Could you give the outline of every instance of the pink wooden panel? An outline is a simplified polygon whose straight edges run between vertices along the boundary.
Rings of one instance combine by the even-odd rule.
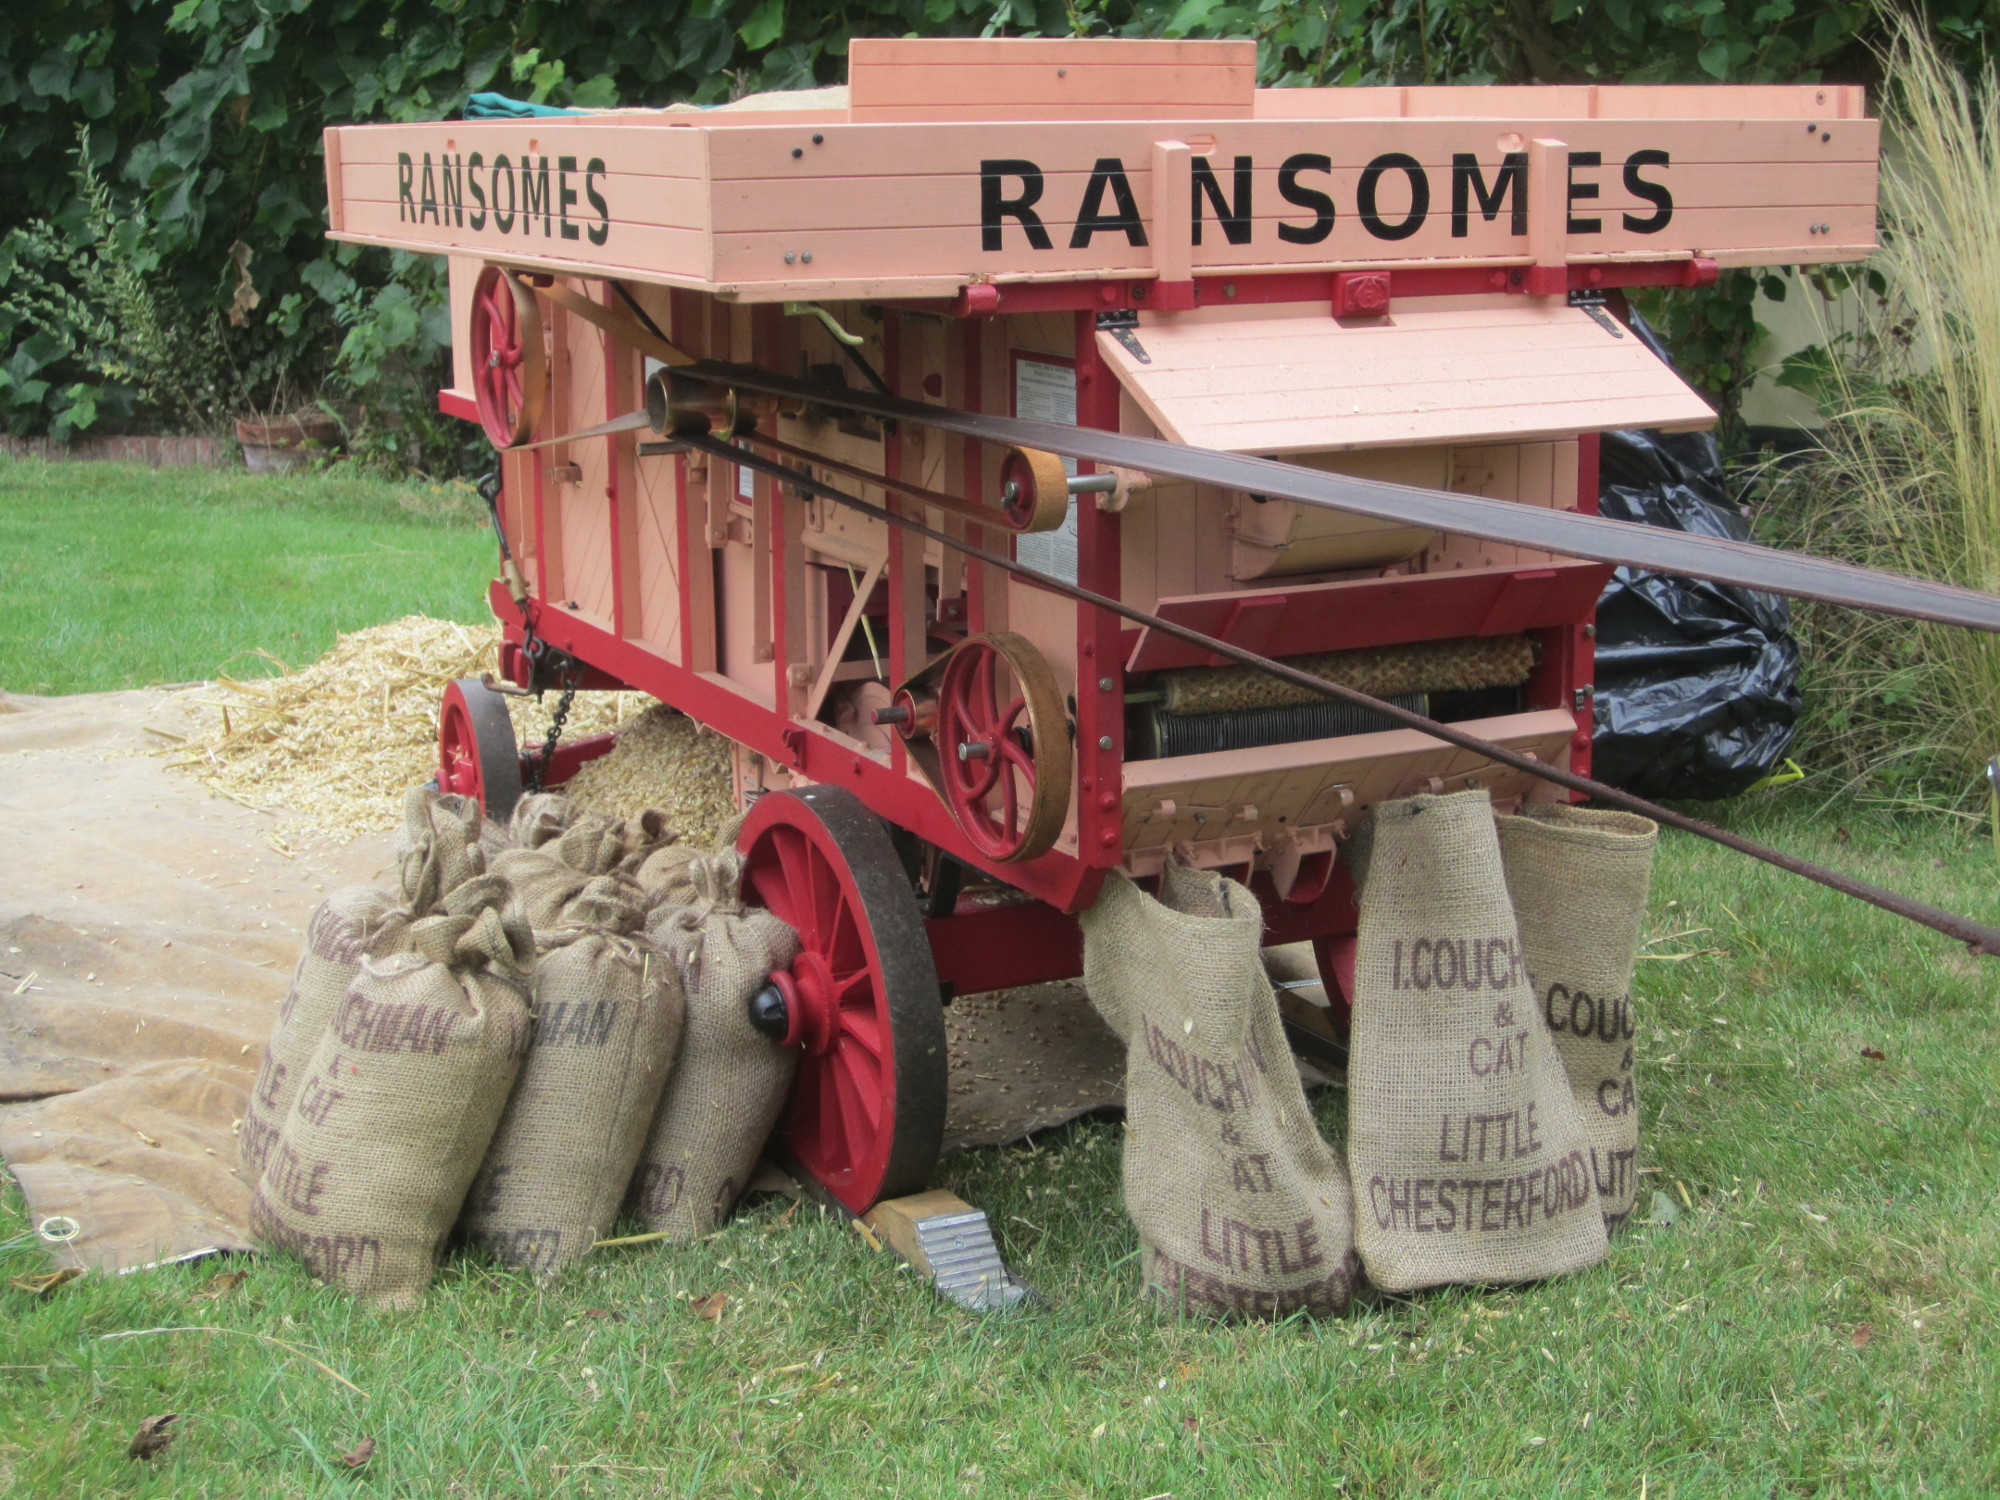
[[[983,105],[991,116],[995,105],[1009,118],[1036,118],[1044,107],[1173,109],[1180,118],[1200,118],[1211,114],[1248,116],[1252,108],[1254,64],[1216,68],[1172,62],[1093,66],[1050,62],[999,62],[980,65],[914,66],[878,69],[852,68],[861,101],[849,98],[857,123],[886,108],[969,108]]]
[[[802,177],[719,181],[713,191],[713,228],[719,233],[857,229],[857,193],[870,205],[871,223],[917,228],[965,226],[968,247],[977,245],[978,175],[925,172],[890,178]],[[1847,161],[1782,164],[1678,163],[1665,173],[1648,168],[1646,178],[1670,178],[1676,214],[1741,206],[1818,208],[1852,202],[1873,204],[1873,171]],[[1271,160],[1250,174],[1252,242],[1275,252],[1278,222],[1311,225],[1314,216],[1286,200],[1279,187],[1279,160]],[[1575,170],[1576,182],[1599,187],[1599,198],[1573,206],[1577,215],[1652,217],[1656,207],[1625,189],[1620,162],[1605,168]],[[1351,218],[1363,169],[1356,166],[1302,176],[1299,182],[1333,196],[1339,218]],[[1519,249],[1503,213],[1490,225],[1472,205],[1467,228],[1477,234],[1443,247],[1446,254],[1477,253],[1502,240]],[[1045,172],[1040,211],[1080,204],[1090,171]],[[1445,238],[1451,235],[1452,167],[1449,158],[1428,164],[1431,215]],[[1378,209],[1386,219],[1399,220],[1409,211],[1407,180],[1397,172],[1385,178],[1377,193]],[[1206,196],[1201,204],[1204,243],[1217,254],[1234,254]],[[1151,239],[1150,162],[1142,172],[1136,162],[1128,174]],[[1230,158],[1218,149],[1206,158],[1228,197],[1235,192]],[[1652,237],[1621,234],[1614,228],[1607,236],[1578,236],[1579,245],[1610,238],[1626,248]],[[647,207],[661,224],[676,223],[669,200],[663,194]],[[1095,241],[1124,245],[1123,234],[1098,234]],[[1021,231],[1010,219],[1003,230],[1009,240],[1019,240]],[[1382,247],[1397,254],[1409,254],[1406,242]],[[1482,166],[1486,179],[1496,176],[1494,160]],[[1800,225],[1817,220],[1802,212]]]
[[[1387,152],[1404,152],[1425,163],[1447,164],[1455,152],[1475,152],[1491,171],[1502,150],[1521,149],[1519,139],[1503,146],[1503,138],[1553,136],[1577,150],[1599,150],[1607,162],[1622,162],[1637,149],[1667,149],[1676,162],[1768,163],[1851,162],[1873,166],[1878,157],[1879,121],[1849,119],[1809,136],[1792,120],[1643,121],[1552,119],[1442,121],[1413,119],[1310,121],[1188,121],[1186,133],[1164,131],[1159,123],[1101,124],[1086,129],[1059,122],[1022,121],[998,135],[990,124],[948,123],[921,130],[902,125],[864,125],[827,128],[818,147],[794,127],[767,126],[748,118],[704,127],[709,140],[710,178],[718,184],[737,178],[809,179],[970,172],[976,177],[980,160],[1002,155],[1034,160],[1044,172],[1088,172],[1100,156],[1118,156],[1130,172],[1143,172],[1152,142],[1173,135],[1223,161],[1241,152],[1272,169],[1298,151],[1325,153],[1336,166],[1360,166]]]
[[[1421,118],[1548,119],[1797,119],[1813,121],[1860,118],[1865,112],[1865,90],[1857,85],[1810,85],[1524,86],[1453,86],[1258,90],[1255,113],[1259,119]]]
[[[1108,334],[1099,334],[1099,350],[1143,409],[1169,437],[1192,446],[1269,453],[1403,445],[1483,438],[1550,436],[1610,428],[1704,425],[1713,418],[1705,403],[1633,337],[1615,338],[1581,310],[1524,301],[1517,309],[1394,313],[1385,319],[1341,323],[1323,316],[1183,325],[1171,318],[1143,322],[1137,333],[1150,364]]]
[[[849,46],[849,93],[852,120],[859,122],[1056,119],[1074,121],[1250,117],[1255,105],[1255,43],[1043,39],[925,40],[860,38]]]
[[[522,198],[518,173],[503,174],[499,201],[512,205],[516,225],[511,233],[501,234],[488,222],[483,242],[498,243],[556,238],[588,244],[587,231],[612,225],[603,248],[608,249],[619,231],[633,224],[698,230],[710,222],[708,185],[693,178],[632,175],[614,183],[608,173],[597,175],[590,183],[615,209],[605,218],[586,199],[585,173],[569,172],[568,190],[577,196],[567,207],[567,221],[578,233],[565,237],[558,232],[565,217],[554,201],[563,175],[552,165],[549,171],[552,234],[542,227],[543,214],[534,213],[535,229],[531,235],[519,226]],[[348,207],[365,202],[398,208],[401,169],[396,163],[349,163],[343,173]],[[414,231],[442,227],[470,228],[472,218],[483,211],[481,202],[462,192],[458,207],[440,203],[439,224],[430,224],[421,191],[421,171],[413,171],[413,203],[403,205],[397,220]],[[483,169],[476,177],[489,214],[495,191],[492,171]]]
[[[480,151],[489,165],[499,153],[507,155],[517,166],[524,156],[549,156],[552,165],[560,155],[575,155],[581,163],[602,156],[615,176],[704,178],[709,133],[688,118],[651,113],[646,135],[635,136],[630,125],[601,124],[587,119],[551,117],[535,121],[472,121],[336,127],[344,164],[396,163],[399,153],[410,153],[419,163],[426,150],[439,162],[447,155],[466,156]],[[706,123],[708,115],[694,117]]]
[[[1148,274],[1154,269],[1150,247],[1131,246],[1123,235],[1097,236],[1094,246],[1071,250],[1064,240],[1030,258],[1012,236],[1001,252],[981,252],[976,227],[942,229],[877,228],[715,235],[712,275],[717,283],[792,282],[795,268],[783,256],[813,254],[812,269],[843,288],[851,281],[937,275],[954,266],[961,282],[983,277],[995,281]],[[1674,235],[1646,238],[1613,230],[1588,238],[1570,235],[1569,250],[1654,261],[1692,253],[1720,259],[1725,253],[1745,257],[1728,263],[1759,264],[1814,262],[1852,257],[1845,250],[1871,248],[1876,209],[1867,203],[1816,208],[1695,210],[1675,214]],[[1320,245],[1261,243],[1254,254],[1206,239],[1192,254],[1195,270],[1361,266],[1392,267],[1458,260],[1481,264],[1527,263],[1525,239],[1506,234],[1504,224],[1482,225],[1475,214],[1468,238],[1452,238],[1444,218],[1434,213],[1420,233],[1395,244],[1370,236],[1348,215]],[[1823,242],[1809,239],[1811,222],[1831,226]],[[1768,246],[1797,246],[1778,255]]]
[[[1807,132],[1797,119],[1597,119],[1551,112],[1549,118],[1011,122],[1002,141],[989,123],[801,124],[752,115],[675,118],[642,135],[637,124],[487,122],[353,128],[338,132],[341,238],[474,254],[548,268],[600,268],[618,275],[741,289],[745,296],[858,295],[991,278],[1145,274],[1154,251],[1121,229],[1075,232],[1091,170],[1107,157],[1120,162],[1148,240],[1154,240],[1150,160],[1156,142],[1178,137],[1213,164],[1223,193],[1234,200],[1236,156],[1252,159],[1248,240],[1233,245],[1212,218],[1192,261],[1195,269],[1411,264],[1439,258],[1490,262],[1524,253],[1507,217],[1473,211],[1454,235],[1452,159],[1470,153],[1488,179],[1528,138],[1561,140],[1570,153],[1599,153],[1603,165],[1575,164],[1569,177],[1599,195],[1576,200],[1570,216],[1600,224],[1567,232],[1568,256],[1709,254],[1728,263],[1846,259],[1873,241],[1877,122],[1829,117]],[[441,163],[469,158],[499,156],[563,159],[604,162],[598,173],[572,172],[576,238],[564,239],[554,215],[473,228],[473,199],[446,210]],[[981,229],[980,165],[1002,151],[1043,174],[1036,210],[1049,233],[1048,249],[1035,248],[1019,222],[1002,220],[995,250]],[[1327,194],[1334,210],[1328,232],[1306,244],[1278,232],[1313,228],[1316,209],[1282,197],[1280,166],[1302,153],[1331,165],[1294,164],[1293,189]],[[440,175],[435,210],[420,174],[408,200],[398,156],[429,153]],[[1627,167],[1674,193],[1672,216],[1624,184]],[[1394,156],[1413,162],[1428,184],[1429,212],[1407,226],[1413,186]],[[1363,222],[1360,185],[1374,164],[1377,220]]]
[[[610,439],[597,437],[540,451],[548,466],[574,462],[581,471],[581,483],[548,483],[545,489],[549,504],[560,518],[565,566],[565,587],[580,611],[609,626],[613,599],[610,514],[606,500],[607,458]],[[557,324],[566,333],[567,419],[578,425],[590,425],[610,415],[606,408],[603,334],[581,319],[564,316]]]
[[[1123,836],[1126,848],[1148,848],[1260,832],[1271,838],[1299,825],[1357,818],[1373,803],[1421,789],[1426,778],[1439,778],[1458,791],[1470,775],[1492,791],[1496,783],[1485,757],[1410,729],[1129,763],[1124,768]],[[1466,730],[1554,764],[1567,764],[1567,745],[1576,728],[1574,718],[1563,710],[1549,710],[1465,722]],[[1342,786],[1351,790],[1352,802],[1320,795]],[[1508,773],[1517,782],[1526,780],[1524,773]]]
[[[399,205],[393,202],[348,201],[345,231],[331,238],[397,245],[419,250],[447,251],[517,264],[582,267],[592,275],[617,274],[625,270],[676,273],[694,279],[707,274],[708,237],[701,231],[614,222],[605,247],[594,247],[585,239],[561,239],[553,222],[545,234],[538,214],[531,234],[522,234],[518,217],[512,233],[399,221]]]
[[[453,373],[452,391],[471,399],[474,391],[469,338],[473,290],[483,262],[473,257],[450,256],[447,264]]]

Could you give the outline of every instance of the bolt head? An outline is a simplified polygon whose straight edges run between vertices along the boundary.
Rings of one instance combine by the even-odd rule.
[[[1101,691],[1111,691],[1114,686],[1113,678],[1108,677],[1100,677],[1098,685]]]
[[[1109,751],[1113,748],[1114,742],[1111,736],[1105,735],[1099,737],[1098,745],[1101,750]]]

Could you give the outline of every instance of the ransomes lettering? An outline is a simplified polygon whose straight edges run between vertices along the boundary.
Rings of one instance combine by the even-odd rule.
[[[1341,209],[1333,196],[1334,163],[1326,153],[1302,152],[1289,155],[1277,167],[1277,193],[1289,211],[1261,223],[1255,216],[1256,160],[1246,153],[1231,156],[1229,192],[1209,155],[1192,157],[1191,240],[1201,246],[1207,221],[1213,219],[1230,245],[1251,245],[1268,233],[1287,244],[1318,244],[1331,237]],[[1066,205],[1050,202],[1049,178],[1042,164],[1026,158],[991,158],[980,162],[979,188],[981,248],[992,253],[1023,243],[1036,252],[1056,249],[1049,223],[1062,221]],[[1391,243],[1415,236],[1431,220],[1436,169],[1405,152],[1388,152],[1369,160],[1355,181],[1352,211],[1366,234]],[[1527,236],[1530,167],[1525,151],[1509,151],[1495,163],[1472,152],[1454,152],[1449,170],[1450,234],[1457,239],[1469,236],[1474,214],[1492,224],[1504,213],[1509,236]],[[1098,157],[1067,217],[1070,249],[1088,248],[1099,234],[1118,232],[1134,248],[1148,245],[1147,229],[1123,158]],[[1651,214],[1624,213],[1621,227],[1634,233],[1657,234],[1672,221],[1675,199],[1659,175],[1672,165],[1669,151],[1652,148],[1633,151],[1621,165],[1624,191],[1653,206]],[[1581,237],[1604,233],[1603,217],[1575,213],[1576,206],[1601,198],[1602,152],[1567,152],[1563,179],[1554,187],[1568,208],[1567,233]]]
[[[607,244],[611,230],[610,203],[600,183],[610,173],[603,158],[591,157],[580,166],[575,156],[558,156],[552,173],[549,157],[522,157],[518,165],[505,153],[496,154],[489,162],[484,152],[399,154],[396,160],[398,222],[510,234],[532,235],[538,224],[542,236]],[[580,201],[591,209],[591,217],[574,214]]]

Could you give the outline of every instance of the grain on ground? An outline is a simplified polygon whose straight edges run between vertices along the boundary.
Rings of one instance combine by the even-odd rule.
[[[186,690],[178,696],[198,711],[196,732],[164,754],[218,793],[256,808],[290,814],[286,836],[306,843],[340,842],[399,826],[402,793],[436,773],[439,699],[449,682],[496,669],[499,629],[412,616],[340,636],[332,649],[312,664],[294,669],[267,655],[281,670],[271,678],[225,679]],[[565,738],[578,738],[616,728],[650,701],[643,693],[579,693],[566,723]],[[510,700],[515,728],[523,744],[540,744],[547,732],[556,698]]]

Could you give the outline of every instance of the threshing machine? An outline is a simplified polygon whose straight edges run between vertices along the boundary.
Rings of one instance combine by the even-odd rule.
[[[512,556],[490,599],[506,630],[503,673],[523,689],[631,687],[678,708],[731,741],[747,892],[800,930],[804,947],[764,1022],[804,1050],[783,1132],[797,1162],[852,1209],[922,1187],[938,1152],[947,1082],[940,998],[1078,975],[1077,918],[1112,869],[1144,879],[1174,857],[1245,880],[1265,904],[1270,944],[1311,940],[1335,1000],[1350,977],[1355,904],[1337,846],[1372,803],[1417,791],[1485,787],[1498,803],[1562,794],[1519,769],[1236,666],[1150,620],[1296,662],[1551,765],[1586,770],[1592,737],[1592,607],[1614,561],[1671,562],[1594,515],[1599,431],[1703,426],[1711,410],[1620,323],[1626,288],[1704,285],[1723,267],[1858,260],[1873,247],[1878,132],[1854,86],[1256,88],[1254,44],[1085,40],[854,41],[848,88],[727,106],[329,129],[325,150],[335,239],[449,255],[456,366],[443,410],[482,423],[499,452],[496,518]],[[442,778],[502,815],[528,775],[556,780],[603,743],[521,752],[501,697],[471,681],[447,695]]]

